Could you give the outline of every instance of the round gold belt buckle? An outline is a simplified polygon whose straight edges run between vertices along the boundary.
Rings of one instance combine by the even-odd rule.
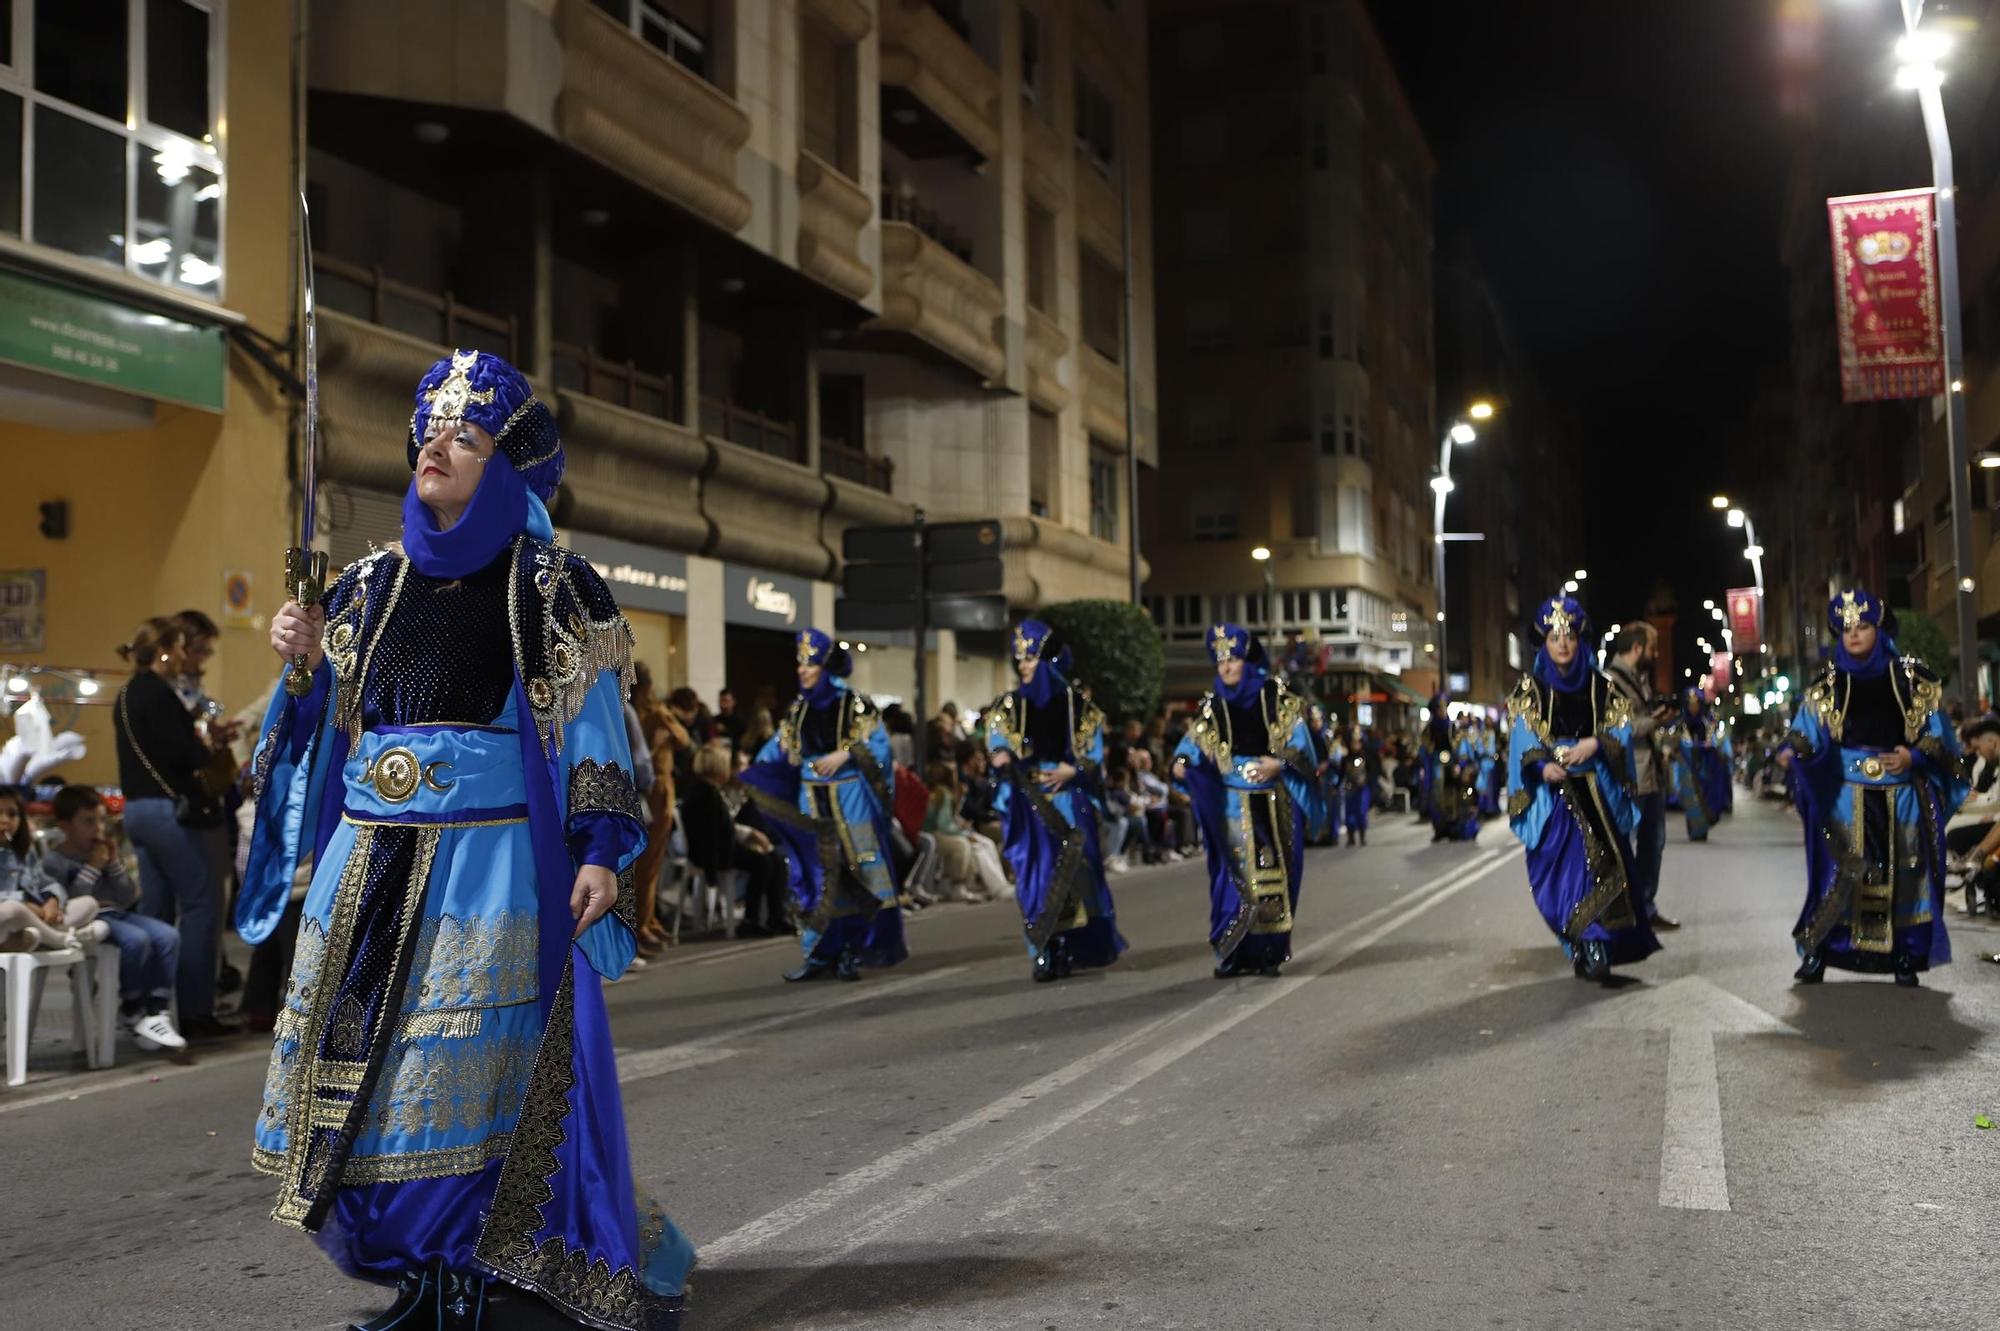
[[[405,803],[414,796],[422,779],[422,766],[416,754],[409,748],[397,747],[386,750],[376,758],[365,778],[371,781],[378,795],[389,803]]]
[[[1877,757],[1871,756],[1863,760],[1861,767],[1862,774],[1871,779],[1877,779],[1883,776],[1886,770],[1882,761]]]

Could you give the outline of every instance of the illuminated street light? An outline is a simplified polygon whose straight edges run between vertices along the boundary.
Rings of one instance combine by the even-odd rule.
[[[1579,582],[1587,580],[1588,576],[1588,571],[1584,569],[1577,569],[1572,576]]]
[[[1468,409],[1468,415],[1474,420],[1482,421],[1490,419],[1494,416],[1496,409],[1491,402],[1483,400],[1473,402]]]
[[[1981,469],[2000,469],[2000,454],[1988,451],[1978,455],[1977,464]]]
[[[1449,495],[1455,488],[1453,481],[1448,477],[1444,476],[1433,477],[1430,483],[1432,489],[1440,496]]]
[[[1564,587],[1565,593],[1572,594],[1576,593],[1579,588],[1579,583],[1573,579],[1565,582]]]
[[[1703,608],[1712,611],[1716,610],[1716,603],[1711,599],[1704,601]]]
[[[1760,560],[1765,552],[1762,545],[1747,545],[1744,552],[1747,559],[1754,561]]]
[[[1454,424],[1451,430],[1451,438],[1454,443],[1462,446],[1469,445],[1477,439],[1477,433],[1473,426],[1464,422]]]
[[[1730,527],[1740,529],[1744,527],[1746,522],[1746,514],[1741,508],[1731,508],[1727,514],[1727,522]]]
[[[1727,496],[1717,495],[1711,499],[1711,504],[1712,508],[1718,511],[1727,511],[1731,506],[1731,502]]]
[[[1268,561],[1271,557],[1271,551],[1266,547],[1261,545],[1254,548],[1250,553],[1252,559],[1259,562],[1263,562]]]

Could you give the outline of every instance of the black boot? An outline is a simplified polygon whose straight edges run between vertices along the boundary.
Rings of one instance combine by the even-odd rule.
[[[860,979],[858,954],[852,949],[846,949],[841,954],[835,967],[836,978],[844,982],[854,982]]]
[[[435,1271],[408,1271],[398,1278],[395,1300],[383,1313],[364,1323],[350,1324],[349,1331],[389,1331],[393,1328],[429,1328],[435,1323],[438,1283]]]
[[[1056,979],[1067,978],[1073,973],[1073,964],[1066,940],[1059,936],[1051,941]]]
[[[1906,954],[1896,957],[1894,977],[1897,986],[1914,988],[1919,986],[1919,978],[1913,959]]]
[[[800,967],[783,975],[785,982],[799,983],[832,978],[834,973],[834,963],[817,957],[807,957]]]
[[[437,1325],[440,1331],[479,1331],[487,1300],[487,1281],[479,1276],[444,1271],[438,1279],[439,1312]]]
[[[1039,949],[1033,959],[1032,980],[1037,983],[1047,983],[1058,979],[1052,943]]]
[[[1218,979],[1229,979],[1236,978],[1244,974],[1242,967],[1233,960],[1226,959],[1219,962],[1214,969],[1214,976]]]
[[[1794,974],[1795,981],[1801,984],[1817,984],[1823,982],[1825,973],[1825,962],[1823,956],[1816,951],[1805,956]]]
[[[1598,940],[1588,940],[1582,946],[1581,952],[1583,963],[1582,978],[1595,981],[1601,981],[1608,977],[1611,968],[1605,943]]]

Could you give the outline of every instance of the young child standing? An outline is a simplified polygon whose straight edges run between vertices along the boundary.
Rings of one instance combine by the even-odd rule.
[[[104,926],[96,920],[99,903],[89,895],[71,896],[66,888],[49,880],[43,861],[35,852],[33,835],[28,822],[26,798],[18,788],[0,787],[0,950],[62,949],[101,941],[107,935]]]
[[[42,862],[46,875],[72,894],[89,893],[99,906],[98,921],[120,952],[121,1021],[141,1049],[179,1051],[187,1046],[169,1016],[180,944],[176,927],[136,911],[139,889],[125,868],[114,840],[107,834],[105,801],[98,791],[85,785],[63,786],[54,799],[54,817],[63,841]]]

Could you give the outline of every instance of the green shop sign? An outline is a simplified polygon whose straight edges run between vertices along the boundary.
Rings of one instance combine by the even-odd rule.
[[[215,412],[222,411],[226,353],[222,331],[131,307],[74,289],[46,283],[0,270],[0,360],[132,394]]]

